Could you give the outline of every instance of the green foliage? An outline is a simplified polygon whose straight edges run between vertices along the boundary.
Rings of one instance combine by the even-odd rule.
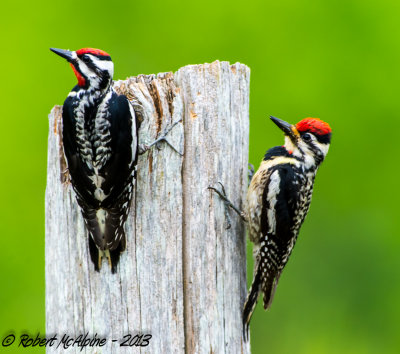
[[[76,80],[65,62],[49,51],[49,47],[76,49],[88,46],[101,48],[109,52],[116,64],[115,78],[122,79],[132,75],[175,70],[184,65],[222,60],[243,62],[251,68],[251,106],[250,161],[257,167],[266,149],[283,143],[282,135],[267,118],[271,114],[291,122],[310,116],[318,117],[330,123],[334,131],[331,150],[318,175],[311,209],[289,263],[282,276],[271,311],[266,314],[259,305],[252,322],[252,353],[397,353],[399,348],[400,282],[399,235],[395,215],[399,208],[397,122],[398,113],[400,6],[397,1],[342,0],[270,1],[216,1],[188,2],[172,1],[130,2],[126,1],[36,2],[12,2],[7,0],[1,5],[0,28],[2,35],[2,67],[0,150],[0,193],[1,197],[0,230],[4,250],[0,262],[2,289],[0,293],[0,339],[10,330],[44,333],[45,310],[44,249],[44,195],[46,179],[46,149],[48,129],[47,115],[54,104],[61,104]],[[249,261],[249,279],[253,272]]]

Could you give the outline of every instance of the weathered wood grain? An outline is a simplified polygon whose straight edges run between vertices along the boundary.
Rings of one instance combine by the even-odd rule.
[[[231,200],[240,206],[244,197],[247,184],[248,134],[249,126],[249,69],[244,65],[217,61],[211,64],[185,66],[174,74],[142,75],[114,83],[116,90],[125,94],[141,109],[140,144],[150,143],[174,122],[181,120],[168,134],[169,141],[185,155],[181,156],[164,142],[139,157],[135,197],[126,224],[127,248],[121,257],[118,273],[113,275],[105,261],[100,273],[95,272],[88,253],[87,233],[72,189],[68,182],[61,138],[61,107],[55,106],[49,117],[48,170],[46,194],[46,326],[47,336],[57,333],[59,340],[65,332],[72,337],[87,333],[108,339],[104,347],[95,347],[96,352],[113,353],[129,351],[133,348],[121,348],[113,339],[121,340],[125,334],[150,333],[152,337],[147,347],[134,347],[135,351],[145,353],[231,353],[248,352],[249,348],[242,341],[241,311],[246,292],[245,231],[241,221],[232,214],[232,229],[225,230],[224,204],[207,189],[208,185],[223,181]],[[86,348],[86,352],[92,353],[94,348]],[[51,347],[47,350],[52,352],[58,349]],[[70,351],[80,352],[80,347]]]

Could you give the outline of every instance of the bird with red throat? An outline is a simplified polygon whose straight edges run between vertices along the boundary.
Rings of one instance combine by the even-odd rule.
[[[112,272],[116,272],[121,253],[126,249],[126,239],[124,227],[132,197],[135,179],[139,147],[138,142],[138,132],[139,124],[132,106],[126,96],[117,94],[113,88],[113,78],[114,66],[110,55],[101,49],[85,48],[74,51],[51,48],[52,51],[69,62],[78,81],[64,102],[62,116],[62,134],[64,150],[71,181],[89,236],[89,251],[95,270],[100,271],[103,256],[108,259]]]

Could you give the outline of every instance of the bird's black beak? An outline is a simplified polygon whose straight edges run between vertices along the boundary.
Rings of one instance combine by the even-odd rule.
[[[284,121],[278,118],[271,116],[270,115],[270,119],[288,136],[294,141],[295,141],[297,136],[299,136],[299,134],[295,126]]]
[[[74,52],[67,50],[59,49],[55,48],[51,48],[49,49],[58,55],[62,57],[68,61],[71,62],[75,59]]]

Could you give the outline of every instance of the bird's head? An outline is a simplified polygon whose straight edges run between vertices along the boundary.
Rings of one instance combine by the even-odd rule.
[[[67,60],[70,64],[78,80],[78,85],[85,89],[90,89],[101,90],[106,88],[111,84],[114,71],[114,66],[109,54],[102,50],[91,48],[83,48],[76,51],[63,50],[63,49],[50,48],[50,50]]]
[[[288,123],[280,119],[271,116],[271,120],[285,133],[285,148],[295,156],[303,157],[309,164],[318,166],[324,159],[328,152],[331,139],[331,129],[329,124],[317,118],[306,118],[294,125]]]

